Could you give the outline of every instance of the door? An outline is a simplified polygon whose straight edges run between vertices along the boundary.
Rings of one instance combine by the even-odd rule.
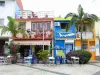
[[[65,45],[66,51],[65,50],[66,53],[65,54],[69,52],[71,50],[73,50],[73,44],[67,44]]]

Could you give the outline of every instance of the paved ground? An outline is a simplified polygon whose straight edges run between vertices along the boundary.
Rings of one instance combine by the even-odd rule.
[[[29,66],[21,65],[0,65],[0,75],[100,75],[100,63],[90,63],[92,64],[81,65],[83,66],[78,65],[74,65],[72,66],[67,64],[61,65],[56,65],[58,66],[53,65],[49,65],[37,64]]]

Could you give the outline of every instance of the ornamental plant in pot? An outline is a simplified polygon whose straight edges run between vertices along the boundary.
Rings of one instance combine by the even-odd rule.
[[[49,51],[47,50],[40,50],[37,54],[39,58],[40,61],[42,61],[42,63],[46,63],[48,58]]]

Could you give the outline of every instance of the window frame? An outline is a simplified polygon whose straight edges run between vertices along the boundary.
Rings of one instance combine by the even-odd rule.
[[[46,24],[46,30],[49,31],[50,31],[51,27],[51,23],[52,22],[48,22]],[[47,24],[49,23],[50,24],[50,28],[49,30]]]
[[[5,6],[5,1],[0,1],[0,6],[3,7]]]
[[[23,24],[23,28],[20,28],[24,30],[26,29],[26,22],[19,22],[19,25],[20,23],[25,23]],[[18,29],[21,27],[18,27]],[[23,29],[24,28],[24,29]]]
[[[35,31],[37,28],[37,23],[32,22],[31,24],[31,31]],[[35,29],[32,28],[33,26],[32,25],[35,24]]]
[[[2,19],[3,23],[3,24],[0,24],[0,26],[4,26],[4,20],[3,18],[0,18],[1,21]]]
[[[51,27],[51,22],[39,22],[35,23],[37,22],[32,22],[31,25],[31,31],[36,31],[37,30],[41,31],[43,28],[43,24],[45,26],[44,29],[44,30],[48,31],[50,31]],[[50,29],[48,30],[47,27],[47,23],[50,23]],[[33,24],[37,25],[35,27],[35,29],[32,28],[32,26]],[[38,24],[40,24],[40,28],[39,30]]]
[[[88,48],[88,43],[83,41],[82,44],[82,48],[85,50],[89,49]]]
[[[61,30],[62,29],[66,29],[68,26],[69,28],[69,23],[67,23],[63,22],[65,23],[61,22],[60,25]],[[61,25],[62,24],[66,24],[65,28],[62,28]]]

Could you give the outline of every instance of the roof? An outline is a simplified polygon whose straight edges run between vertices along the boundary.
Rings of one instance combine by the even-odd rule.
[[[53,18],[30,18],[22,19],[24,18],[20,19],[14,19],[17,21],[53,21]]]
[[[17,3],[20,9],[23,10],[23,8],[22,1],[20,0],[16,0]]]
[[[53,19],[56,20],[63,21],[67,20],[71,20],[73,18],[69,17],[65,19],[66,18],[61,18],[57,17]]]

